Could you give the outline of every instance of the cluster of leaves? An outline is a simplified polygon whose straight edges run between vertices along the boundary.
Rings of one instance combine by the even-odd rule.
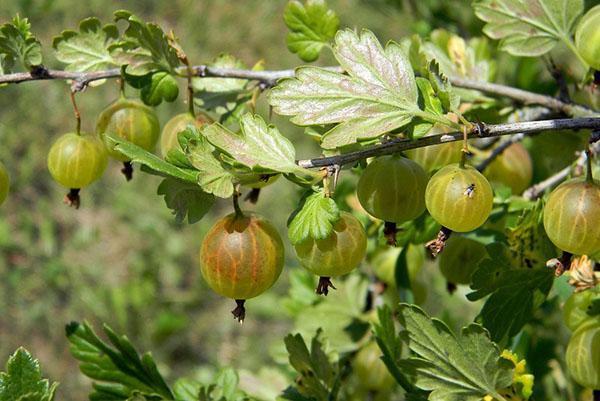
[[[23,69],[29,71],[42,64],[42,56],[40,43],[32,33],[30,24],[27,18],[21,18],[17,15],[13,20],[0,26],[0,74],[8,73]]]

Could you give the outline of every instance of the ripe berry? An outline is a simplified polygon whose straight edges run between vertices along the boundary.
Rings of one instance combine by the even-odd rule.
[[[197,111],[195,118],[191,113],[187,112],[186,113],[182,113],[175,116],[168,121],[163,128],[160,140],[161,154],[165,158],[170,150],[179,147],[178,136],[179,132],[184,131],[189,124],[195,124],[200,129],[205,125],[213,123],[213,120],[207,115]]]
[[[484,174],[487,179],[493,184],[498,183],[510,187],[513,194],[518,195],[528,188],[531,182],[533,174],[533,167],[531,158],[529,153],[521,143],[514,143],[506,149],[485,169]]]
[[[545,231],[552,242],[561,250],[578,255],[590,255],[600,251],[600,203],[600,185],[597,181],[591,182],[580,179],[574,179],[566,182],[557,187],[550,195],[545,206],[543,219]]]
[[[99,178],[102,174],[107,166],[108,158],[107,152],[103,143],[96,135],[82,133],[79,135],[75,133],[67,133],[58,138],[51,147],[47,159],[47,165],[50,173],[56,182],[72,190],[67,197],[67,201],[77,208],[79,204],[78,190],[90,184]]]
[[[98,119],[96,127],[96,133],[107,143],[107,135],[118,136],[150,152],[154,151],[160,132],[158,119],[154,110],[137,100],[122,97],[103,110]],[[110,156],[120,161],[128,161],[129,159],[119,152],[107,146],[108,151]]]
[[[440,269],[443,275],[449,283],[460,284],[470,284],[472,274],[478,268],[479,262],[487,256],[487,252],[485,246],[479,242],[463,236],[453,235],[446,243],[444,250],[440,255],[439,264]]]
[[[427,209],[435,220],[443,226],[455,232],[469,232],[479,227],[487,220],[493,205],[493,195],[491,187],[486,178],[474,168],[470,166],[462,167],[458,164],[451,164],[441,169],[433,175],[427,186],[425,198]]]
[[[371,341],[357,353],[352,364],[354,372],[358,379],[361,389],[372,391],[382,391],[390,389],[396,382],[381,359],[382,353],[379,347],[375,341]]]
[[[341,218],[333,225],[333,230],[329,237],[317,240],[310,238],[294,246],[297,255],[302,265],[312,273],[321,277],[317,293],[327,295],[329,285],[334,288],[328,278],[346,274],[358,267],[366,253],[367,239],[365,231],[360,221],[348,212],[341,212]]]
[[[220,295],[240,301],[233,315],[241,321],[244,317],[243,301],[257,296],[269,289],[277,280],[282,270],[284,261],[284,249],[282,240],[275,227],[263,217],[250,213],[239,216],[233,213],[217,221],[207,233],[202,243],[200,254],[201,273],[209,286]]]
[[[587,321],[577,328],[569,341],[565,357],[571,378],[582,386],[587,388],[596,390],[600,389],[600,318],[595,318]]]
[[[424,197],[428,176],[421,166],[410,159],[397,155],[376,157],[367,167],[362,174],[357,185],[357,196],[363,208],[371,215],[387,222],[400,223],[413,219],[421,215],[425,209]]]
[[[2,162],[0,162],[0,205],[4,202],[8,195],[10,184],[10,179],[7,171],[6,168]]]
[[[595,70],[600,70],[600,29],[597,28],[600,24],[600,5],[597,5],[589,10],[581,19],[578,24],[576,29],[575,38],[576,46],[582,58]]]

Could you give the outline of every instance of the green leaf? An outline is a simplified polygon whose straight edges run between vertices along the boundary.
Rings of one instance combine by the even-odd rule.
[[[149,106],[157,106],[163,101],[172,102],[177,99],[179,93],[179,89],[177,81],[174,76],[164,71],[153,73],[147,85],[143,86],[140,93],[142,101]]]
[[[0,372],[0,401],[53,401],[58,383],[50,384],[48,380],[42,378],[41,370],[38,362],[25,348],[19,348],[9,359],[6,366],[6,372]]]
[[[188,160],[199,172],[198,179],[198,183],[204,191],[222,198],[228,198],[233,195],[235,178],[230,171],[216,154],[216,150],[200,132],[197,127],[190,125],[180,135],[184,136],[187,140],[184,146],[185,152]]]
[[[219,150],[234,159],[235,163],[246,167],[257,173],[281,173],[294,174],[302,176],[314,176],[313,172],[298,166],[295,162],[295,149],[292,143],[280,133],[274,125],[267,125],[260,115],[245,114],[240,121],[240,133],[233,133],[220,124],[213,124],[204,128],[201,133]]]
[[[27,18],[22,19],[17,15],[11,21],[0,26],[0,45],[1,67],[4,72],[11,72],[17,63],[20,67],[26,70],[30,70],[34,67],[42,64],[41,44],[34,35],[30,32],[30,24]]]
[[[304,5],[300,1],[289,1],[284,12],[284,20],[290,32],[287,37],[287,45],[289,50],[293,53],[297,54],[303,61],[310,62],[315,61],[318,57],[323,47],[332,39],[339,28],[340,23],[337,15],[331,10],[327,6],[324,0],[307,0]]]
[[[575,23],[584,10],[584,0],[479,0],[474,3],[475,13],[479,18],[487,23],[483,29],[484,33],[494,39],[501,39],[500,48],[515,56],[529,56],[533,57],[545,54],[552,50],[559,41],[572,43],[571,36]]]
[[[359,35],[349,29],[336,33],[334,55],[348,75],[318,67],[306,67],[297,69],[295,78],[283,80],[270,92],[270,103],[278,114],[294,116],[291,121],[298,125],[314,125],[340,123],[323,135],[321,146],[326,149],[331,149],[352,144],[358,141],[372,139],[398,128],[408,125],[415,114],[420,112],[417,104],[418,92],[413,71],[405,54],[398,44],[391,42],[383,49],[373,33],[365,30]]]
[[[80,370],[87,376],[99,383],[95,383],[93,391],[90,395],[90,400],[117,400],[128,401],[138,395],[148,398],[158,398],[167,400],[175,400],[172,392],[160,374],[150,354],[144,354],[141,358],[126,336],[117,336],[108,326],[104,326],[104,331],[112,344],[107,344],[101,340],[87,323],[73,322],[66,326],[66,334],[69,341],[71,354],[80,362]]]
[[[284,338],[284,342],[289,355],[289,361],[291,365],[300,375],[300,379],[296,380],[295,388],[297,392],[309,399],[326,400],[330,398],[334,383],[339,372],[337,365],[331,363],[323,350],[323,346],[320,340],[321,331],[318,331],[315,337],[312,339],[310,351],[300,334],[290,334]]]
[[[194,224],[203,218],[213,205],[215,200],[214,196],[203,191],[198,185],[170,178],[167,178],[162,181],[157,190],[158,195],[163,195],[168,208],[172,210],[177,222],[182,223],[185,219],[187,215],[188,224]]]
[[[500,356],[500,350],[490,339],[486,330],[478,324],[471,324],[463,329],[459,335],[454,335],[445,323],[437,319],[432,319],[416,305],[401,304],[400,309],[401,321],[405,328],[409,348],[418,356],[403,362],[406,366],[411,368],[415,375],[415,385],[424,390],[432,391],[428,398],[432,401],[479,401],[488,394],[497,399],[504,399],[498,394],[498,390],[511,386],[514,364]]]
[[[180,168],[169,163],[155,155],[132,143],[122,138],[114,136],[109,136],[108,139],[110,145],[116,150],[120,152],[132,161],[139,163],[146,167],[147,172],[156,175],[173,178],[188,182],[194,183],[198,183],[198,172],[194,170],[189,170]]]
[[[128,64],[125,71],[127,74],[140,76],[159,71],[167,71],[174,74],[176,68],[180,64],[176,49],[170,45],[168,38],[161,28],[157,25],[153,23],[146,23],[128,11],[120,10],[115,12],[115,20],[119,21],[123,20],[128,22],[129,26],[124,33],[125,39],[110,46],[109,50],[120,65]]]
[[[111,45],[117,41],[119,37],[119,32],[115,24],[109,24],[102,26],[100,20],[94,17],[90,17],[81,21],[79,25],[79,32],[71,30],[64,30],[59,37],[54,38],[53,45],[56,51],[56,58],[61,62],[67,64],[64,70],[84,72],[97,71],[113,68],[118,65],[111,55],[108,49]]]
[[[292,244],[297,244],[305,240],[310,239],[318,240],[327,238],[332,232],[334,223],[338,221],[340,217],[340,212],[338,206],[332,198],[326,197],[323,191],[315,192],[310,191],[304,198],[296,210],[292,214],[288,229],[288,236]]]
[[[552,286],[554,278],[553,272],[546,267],[528,268],[524,266],[514,265],[510,257],[508,249],[501,243],[493,243],[487,246],[489,255],[494,255],[494,259],[484,259],[473,274],[471,287],[474,291],[466,296],[469,300],[474,301],[491,294],[480,313],[482,324],[489,330],[493,340],[499,342],[517,334],[532,317],[534,312],[545,300]]]

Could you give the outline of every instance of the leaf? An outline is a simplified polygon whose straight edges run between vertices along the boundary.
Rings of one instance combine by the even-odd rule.
[[[553,272],[544,266],[535,268],[528,268],[524,266],[514,265],[509,255],[508,249],[500,243],[493,243],[487,246],[489,255],[494,255],[494,259],[484,259],[473,274],[471,287],[474,291],[466,296],[469,300],[474,301],[491,294],[480,313],[482,323],[490,332],[492,339],[499,342],[517,334],[532,317],[534,312],[545,300],[552,286],[554,278]]]
[[[2,64],[2,69],[4,73],[11,72],[16,64],[20,64],[20,67],[26,70],[30,70],[34,67],[42,64],[41,44],[34,35],[30,31],[30,24],[27,18],[22,19],[17,15],[11,21],[0,26],[0,53]]]
[[[463,329],[457,337],[452,333],[446,324],[439,320],[431,318],[416,305],[400,304],[401,321],[405,328],[409,347],[417,356],[403,363],[414,370],[416,386],[424,390],[432,391],[428,398],[432,401],[479,401],[487,395],[499,399],[503,399],[496,390],[508,387],[512,383],[513,363],[501,357],[500,350],[490,339],[486,330],[478,324],[471,324]]]
[[[112,45],[109,49],[114,58],[122,65],[127,64],[125,71],[127,74],[141,76],[158,71],[166,71],[173,74],[180,63],[176,49],[170,44],[166,35],[160,27],[153,23],[146,23],[128,11],[124,10],[119,10],[114,13],[116,21],[125,20],[130,24],[124,33],[125,39]]]
[[[158,195],[163,195],[168,208],[172,210],[177,222],[182,223],[187,216],[189,224],[194,224],[203,218],[213,205],[215,200],[214,196],[203,191],[198,185],[170,178],[167,178],[162,181],[157,190]]]
[[[339,28],[340,23],[338,17],[334,11],[330,10],[324,0],[307,0],[304,5],[298,1],[289,1],[284,12],[284,20],[286,25],[290,31],[287,36],[287,44],[288,48],[291,52],[297,54],[304,62],[311,62],[317,60],[323,47],[332,39]]]
[[[174,400],[172,392],[158,371],[155,363],[150,354],[139,355],[125,336],[117,336],[108,326],[104,326],[104,331],[112,344],[107,344],[101,340],[87,323],[73,322],[66,326],[66,334],[69,341],[71,354],[80,362],[80,370],[91,379],[101,383],[95,383],[93,391],[90,395],[90,400],[117,400],[128,401],[137,394],[147,398],[160,397],[167,400]]]
[[[245,114],[240,121],[240,133],[233,133],[220,124],[213,124],[204,128],[202,133],[208,140],[213,145],[219,150],[234,159],[236,163],[259,173],[283,173],[312,176],[314,173],[295,164],[295,149],[292,143],[280,133],[274,125],[267,125],[260,115]]]
[[[6,366],[6,372],[0,372],[0,401],[53,401],[58,383],[50,384],[48,380],[42,378],[41,370],[38,362],[25,348],[19,348],[9,359]]]
[[[109,144],[116,150],[120,152],[132,161],[139,163],[146,167],[147,171],[152,174],[167,177],[175,178],[184,181],[194,183],[198,183],[198,172],[194,170],[189,170],[180,168],[169,163],[155,155],[132,143],[122,138],[115,136],[107,136]]]
[[[417,104],[418,92],[413,71],[405,54],[398,44],[391,42],[383,49],[373,33],[365,30],[359,35],[349,29],[336,33],[334,55],[348,75],[317,67],[297,68],[295,78],[283,80],[271,91],[269,97],[270,103],[277,114],[295,116],[290,120],[297,125],[314,125],[339,123],[323,135],[321,146],[326,149],[331,149],[352,144],[358,141],[372,139],[398,128],[408,125],[415,114],[420,112]]]
[[[562,41],[572,43],[571,36],[575,23],[584,10],[584,0],[479,0],[474,3],[475,13],[479,18],[487,23],[483,29],[484,33],[494,39],[501,39],[500,48],[515,56],[529,56],[533,57],[545,54],[552,50],[558,41]]]
[[[152,74],[148,83],[148,84],[142,87],[140,95],[142,101],[149,106],[157,106],[163,101],[172,102],[177,99],[179,92],[179,87],[176,79],[170,74],[163,71]]]
[[[70,71],[87,72],[105,70],[114,67],[118,65],[111,55],[108,49],[111,45],[117,41],[119,37],[119,32],[115,24],[109,24],[102,26],[100,20],[94,17],[90,17],[81,21],[79,25],[79,32],[71,30],[66,30],[53,40],[53,46],[56,52],[56,58],[61,62],[67,64],[65,70]]]
[[[288,230],[288,236],[291,243],[295,245],[308,239],[318,240],[327,238],[332,232],[334,223],[338,221],[340,217],[340,212],[338,206],[332,198],[326,197],[323,191],[308,193],[291,217]]]

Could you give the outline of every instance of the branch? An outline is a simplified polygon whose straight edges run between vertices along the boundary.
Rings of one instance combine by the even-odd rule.
[[[570,116],[593,116],[600,114],[584,106],[571,103],[566,103],[552,97],[531,92],[499,84],[483,82],[457,77],[451,77],[452,86],[476,90],[498,97],[506,97],[527,105],[540,105],[554,111],[560,112]],[[102,71],[90,72],[72,72],[48,69],[41,67],[33,71],[0,75],[0,84],[17,83],[40,80],[72,80],[72,91],[83,91],[91,82],[104,79],[120,77],[120,69],[116,68]],[[293,77],[296,69],[259,71],[239,69],[212,67],[205,65],[192,66],[195,77],[212,77],[246,79],[259,81],[268,87],[276,84],[279,79]],[[180,67],[175,71],[179,76],[187,77],[187,67]],[[324,68],[340,72],[344,71],[339,67],[322,67]]]
[[[297,161],[298,165],[305,168],[311,168],[350,164],[366,158],[396,153],[411,149],[462,140],[464,135],[461,131],[451,133],[428,136],[415,140],[403,138],[394,139],[384,143],[360,150],[339,155]],[[600,118],[575,118],[573,119],[559,119],[512,123],[489,125],[480,124],[467,135],[469,139],[501,136],[520,133],[524,134],[545,131],[558,131],[568,129],[600,129]]]
[[[514,135],[508,139],[504,141],[499,145],[494,148],[488,157],[480,162],[476,167],[477,170],[481,172],[484,170],[499,156],[509,147],[515,143],[522,141],[525,137],[525,133],[519,133]]]

